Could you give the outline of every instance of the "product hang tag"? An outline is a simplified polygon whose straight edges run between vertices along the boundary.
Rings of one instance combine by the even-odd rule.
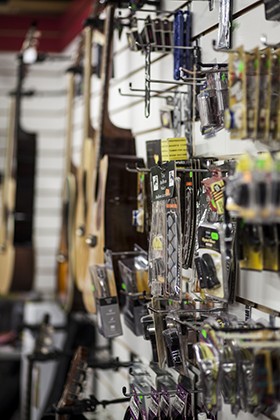
[[[175,179],[176,175],[175,162],[171,161],[161,165],[162,166],[156,166],[151,168],[151,183],[152,201],[162,200],[166,200],[172,198],[175,193]]]
[[[107,338],[111,338],[116,337],[122,335],[122,328],[120,318],[119,306],[116,295],[115,297],[109,297],[105,298],[97,299],[97,311],[98,327],[99,331],[103,336]]]

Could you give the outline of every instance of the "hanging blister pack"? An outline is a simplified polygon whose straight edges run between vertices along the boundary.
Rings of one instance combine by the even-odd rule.
[[[217,214],[222,215],[224,214],[224,197],[223,193],[225,188],[225,183],[222,177],[221,172],[219,168],[212,169],[212,177],[203,179],[202,184],[204,185],[209,200],[209,204],[212,211],[217,212]]]
[[[260,66],[259,89],[259,99],[258,116],[257,139],[267,144],[269,139],[270,121],[270,115],[271,93],[271,51],[270,47],[260,51]]]
[[[218,36],[216,45],[217,49],[231,49],[232,27],[232,12],[233,0],[219,0],[219,3]]]
[[[159,419],[159,410],[160,394],[153,388],[151,388],[151,398],[148,413],[148,420],[155,420]]]
[[[152,212],[152,220],[150,236],[149,255],[149,279],[152,296],[162,296],[177,300],[180,300],[181,292],[181,251],[182,247],[180,205],[179,195],[180,187],[180,179],[176,178],[175,165],[175,161],[165,163],[160,167],[155,167],[151,168]]]
[[[271,89],[270,110],[270,119],[269,134],[269,138],[273,141],[280,141],[280,49],[272,52],[271,61],[272,59],[271,68]]]
[[[130,400],[130,404],[129,406],[131,418],[133,420],[139,420],[139,419],[143,420],[147,420],[147,418],[146,411],[143,405],[143,400],[137,393],[137,391],[134,385],[131,386],[132,392],[132,396]]]
[[[218,72],[208,73],[206,79],[206,84],[201,92],[197,96],[197,104],[200,118],[202,134],[206,134],[211,135],[222,129],[224,126],[224,112],[227,107],[228,109],[228,84],[227,71],[224,72],[219,69],[214,69]]]
[[[184,366],[183,365],[183,358],[181,352],[181,350],[179,334],[178,330],[175,328],[167,328],[169,329],[162,331],[164,338],[167,351],[167,356],[168,366],[170,367],[174,367],[175,369],[179,369]]]
[[[180,190],[180,178],[176,178],[176,191],[177,196],[169,200],[166,204],[166,276],[166,280],[164,294],[167,297],[176,300],[180,300],[181,296],[181,288],[182,276],[181,272],[182,268],[182,244],[181,223],[180,200],[179,192]]]
[[[147,306],[147,302],[144,297],[145,293],[149,293],[148,282],[148,262],[144,251],[139,250],[139,255],[128,256],[118,261],[119,269],[122,281],[122,290],[125,295],[125,303],[123,310],[124,321],[126,325],[136,336],[140,336],[144,334],[143,325],[140,319],[148,314]]]
[[[116,337],[122,335],[122,330],[120,318],[120,314],[117,295],[116,288],[111,285],[110,279],[108,275],[106,266],[101,264],[97,265],[90,266],[90,273],[92,277],[92,281],[94,286],[94,291],[97,309],[97,318],[98,330],[103,336],[107,338],[111,338]]]
[[[169,394],[167,390],[161,390],[160,401],[159,405],[160,411],[160,419],[163,420],[168,420],[171,418],[170,407],[170,398]]]
[[[180,384],[178,384],[176,394],[174,399],[172,403],[171,412],[171,418],[175,420],[179,420],[187,418],[185,414],[186,410],[186,405],[188,393]]]
[[[247,137],[247,105],[246,82],[246,56],[243,47],[239,47],[235,52],[229,55],[229,95],[229,109],[225,113],[225,127],[230,129],[231,137],[233,139],[242,139]]]
[[[248,138],[256,139],[257,133],[257,119],[258,115],[259,93],[259,69],[260,71],[259,51],[257,47],[251,52],[246,54],[246,66],[247,72],[246,81],[247,85],[246,89],[247,97],[247,122]]]
[[[164,284],[166,280],[166,264],[165,260],[166,238],[165,210],[165,201],[154,201],[152,204],[152,215],[150,236],[149,247],[149,282],[151,290],[151,294],[154,296],[162,296]]]
[[[224,231],[222,225],[218,223],[212,224],[202,221],[199,225],[197,231],[197,247],[194,261],[195,263],[198,278],[200,282],[200,288],[205,290],[205,295],[218,299],[227,300],[228,296],[228,274],[227,265],[224,257],[225,251]]]
[[[214,413],[221,408],[221,402],[219,394],[219,383],[218,379],[219,371],[219,360],[218,356],[217,351],[212,344],[202,342],[194,345],[195,355],[196,353],[196,358],[200,371],[200,383],[203,389],[202,396],[203,400],[203,404],[207,410]]]

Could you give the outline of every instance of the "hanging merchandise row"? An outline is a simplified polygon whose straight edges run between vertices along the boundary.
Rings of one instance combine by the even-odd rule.
[[[233,49],[234,20],[257,9],[265,20],[274,16],[268,1],[238,9],[238,17],[231,0],[220,0],[218,11],[213,1],[176,2],[177,10],[160,10],[157,2],[129,2],[117,16],[115,2],[96,3],[84,26],[74,61],[64,76],[67,81],[67,115],[63,194],[56,264],[56,300],[67,317],[66,323],[52,329],[52,320],[47,316],[34,327],[27,323],[17,326],[18,333],[25,329],[37,333],[34,351],[23,357],[27,373],[24,379],[24,420],[46,418],[44,411],[59,418],[90,413],[114,404],[122,404],[116,418],[137,419],[217,419],[240,415],[277,418],[279,407],[280,341],[278,323],[280,308],[250,300],[250,291],[245,297],[238,292],[247,273],[259,273],[264,288],[270,275],[279,276],[280,267],[279,191],[280,87],[279,44],[253,49],[244,46]],[[26,166],[31,162],[35,168],[34,136],[21,130],[19,120],[26,55],[38,35],[32,26],[19,59],[19,75],[16,95],[12,95],[10,130],[6,151],[5,173],[2,185],[0,245],[1,295],[8,299],[12,293],[32,290],[34,275],[25,271],[33,269],[32,215],[35,171]],[[118,92],[123,96],[141,97],[140,105],[145,105],[145,117],[152,116],[151,105],[155,98],[159,99],[158,116],[166,135],[153,139],[145,134],[144,153],[139,156],[140,142],[128,128],[119,128],[111,118],[112,93],[122,78],[117,59],[123,52],[141,62],[141,88],[130,87],[130,93]],[[251,139],[251,152],[238,156],[221,155],[212,143],[222,132],[233,140]],[[44,403],[40,402],[40,365],[56,361],[55,384]],[[199,33],[195,32],[199,7],[206,9],[210,20],[215,16],[215,25]],[[213,59],[202,62],[207,53],[203,48],[204,36],[217,29],[217,37],[212,49]],[[114,390],[109,397],[102,394],[102,372],[109,370]],[[156,63],[152,54],[158,54],[158,61],[169,59],[163,75],[150,77]],[[196,148],[198,138],[206,141],[211,152],[208,156],[198,156]],[[66,337],[65,344],[58,349],[53,338],[55,328],[63,331]],[[113,52],[115,28],[125,45],[120,51]],[[78,117],[82,141],[77,147],[77,101],[82,111]],[[98,69],[98,94],[92,90],[93,73]],[[257,319],[251,308],[269,315],[269,319]],[[119,373],[124,389],[113,383]],[[168,89],[153,89],[154,84],[169,85]],[[94,54],[98,50],[102,61],[96,65]],[[122,376],[118,370],[128,368],[129,375]],[[136,113],[138,124],[148,121]],[[128,27],[127,37],[122,36],[123,27]],[[35,383],[38,396],[31,392]],[[74,150],[80,149],[78,161]],[[40,405],[40,413],[33,413]]]

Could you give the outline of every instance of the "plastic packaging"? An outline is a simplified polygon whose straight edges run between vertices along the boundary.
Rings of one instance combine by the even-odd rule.
[[[217,48],[220,49],[227,49],[231,48],[231,30],[232,24],[231,19],[232,21],[232,0],[219,0],[219,24],[218,29]]]

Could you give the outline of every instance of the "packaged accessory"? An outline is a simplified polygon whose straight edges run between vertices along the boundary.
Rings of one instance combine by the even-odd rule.
[[[169,162],[159,167],[155,167],[151,168],[152,212],[152,220],[150,236],[149,255],[149,279],[152,296],[162,296],[177,300],[180,300],[181,292],[181,252],[182,246],[181,241],[181,222],[179,193],[180,189],[180,179],[175,176],[175,162]]]
[[[257,134],[257,139],[267,144],[269,140],[270,120],[271,91],[271,51],[270,47],[260,51],[260,60],[259,97],[258,119]]]
[[[248,138],[256,139],[257,135],[258,116],[259,100],[259,78],[260,68],[259,51],[257,47],[251,52],[246,54],[246,66],[247,72],[246,79],[247,87],[246,85],[247,103],[247,122]]]
[[[159,418],[159,407],[160,395],[153,387],[151,390],[151,398],[148,413],[148,420],[158,420]]]
[[[160,413],[160,420],[170,420],[171,416],[170,409],[171,411],[170,404],[170,398],[169,394],[167,390],[161,390],[160,401],[159,405]]]
[[[271,67],[271,90],[270,109],[270,113],[269,140],[275,141],[280,140],[280,49],[272,52],[271,59],[272,60]]]
[[[115,283],[112,284],[112,280],[108,275],[106,266],[101,264],[95,265],[89,267],[94,287],[94,292],[97,309],[97,322],[99,331],[105,338],[113,338],[122,335],[122,331],[118,301]]]
[[[147,257],[144,252],[139,251],[139,255],[133,255],[130,257],[123,258],[118,261],[119,268],[122,281],[122,289],[125,296],[125,304],[123,310],[124,318],[124,322],[133,333],[138,336],[143,335],[144,331],[141,321],[142,317],[148,314],[147,305],[144,294],[149,293],[148,280],[148,262]]]
[[[188,394],[186,390],[179,384],[178,383],[176,394],[174,399],[172,403],[171,412],[171,417],[173,420],[177,420],[186,419],[186,406],[187,396]]]
[[[219,18],[218,33],[217,44],[216,42],[217,49],[230,49],[231,47],[232,29],[232,8],[233,4],[232,0],[219,0]]]
[[[197,247],[194,261],[197,272],[198,279],[200,284],[200,288],[205,289],[205,294],[214,297],[218,299],[227,300],[228,296],[228,273],[226,261],[224,257],[225,251],[224,231],[222,225],[218,223],[212,224],[205,222],[199,224],[197,231]]]
[[[246,56],[243,47],[239,47],[236,52],[229,54],[229,66],[228,70],[231,77],[229,79],[229,109],[225,113],[225,127],[230,129],[232,139],[242,139],[247,137],[247,113],[246,74],[247,74],[246,67]]]

